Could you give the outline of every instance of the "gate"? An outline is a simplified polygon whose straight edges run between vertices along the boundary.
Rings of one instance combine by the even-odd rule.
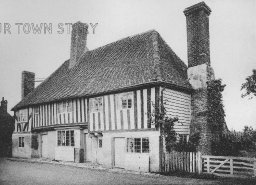
[[[220,176],[256,176],[256,159],[254,158],[237,157],[225,156],[214,156],[204,155],[203,157],[202,155],[203,165],[203,169],[202,169],[204,173],[208,173]]]

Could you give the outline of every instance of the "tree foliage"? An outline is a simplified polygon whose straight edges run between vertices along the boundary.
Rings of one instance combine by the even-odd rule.
[[[208,113],[207,120],[212,131],[219,132],[221,132],[225,130],[226,129],[225,114],[223,103],[223,98],[222,93],[225,87],[225,85],[223,85],[221,79],[217,79],[219,80],[213,80],[208,82],[207,86],[208,104],[207,103],[208,109]]]
[[[251,96],[256,96],[256,71],[254,68],[253,73],[252,75],[247,77],[246,80],[246,82],[242,84],[241,89],[242,90],[246,91],[241,95],[243,97],[250,96],[251,99],[253,97]]]
[[[212,141],[212,149],[213,155],[234,156],[239,156],[252,157],[250,153],[254,154],[253,158],[254,157],[256,157],[256,131],[251,127],[245,126],[243,132],[230,132],[223,134],[219,135],[218,139]]]

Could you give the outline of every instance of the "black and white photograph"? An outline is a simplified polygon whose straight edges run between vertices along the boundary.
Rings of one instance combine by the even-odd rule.
[[[256,185],[256,0],[73,0],[0,0],[0,185],[122,185],[126,184],[213,185]]]

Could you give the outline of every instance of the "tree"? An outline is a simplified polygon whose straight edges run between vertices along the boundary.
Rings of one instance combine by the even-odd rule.
[[[252,75],[247,77],[246,80],[246,82],[242,84],[241,89],[242,90],[246,90],[244,91],[246,92],[241,95],[242,97],[243,98],[250,95],[256,96],[256,71],[254,68],[253,73]],[[250,98],[252,98],[251,96]]]
[[[245,126],[243,132],[242,143],[243,141],[242,145],[242,149],[244,150],[251,151],[255,151],[256,147],[255,142],[256,144],[256,131],[250,126]]]

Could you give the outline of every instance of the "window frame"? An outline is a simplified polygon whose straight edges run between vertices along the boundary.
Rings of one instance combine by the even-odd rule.
[[[28,110],[26,109],[20,109],[20,110],[16,112],[17,122],[28,122]]]
[[[57,103],[57,114],[64,114],[73,112],[73,102],[70,100],[66,100],[68,101],[65,101]]]
[[[138,153],[136,154],[150,153],[150,150],[149,137],[136,137],[132,138],[127,138],[126,141],[126,152],[129,153]],[[143,142],[143,140],[145,140],[148,142]]]
[[[98,148],[102,148],[103,146],[103,142],[102,138],[99,138],[98,141]]]
[[[125,94],[120,97],[120,108],[124,110],[131,109],[133,108],[133,100],[132,93],[127,93],[129,94]]]
[[[34,119],[37,124],[39,121],[39,107],[34,107]]]
[[[103,97],[94,97],[96,98],[92,98],[90,101],[90,111],[93,112],[101,112],[103,109]]]
[[[58,130],[57,133],[57,147],[75,147],[75,134],[74,130]]]
[[[19,139],[18,143],[19,141],[18,146],[21,148],[25,147],[24,146],[24,137],[19,137]]]

